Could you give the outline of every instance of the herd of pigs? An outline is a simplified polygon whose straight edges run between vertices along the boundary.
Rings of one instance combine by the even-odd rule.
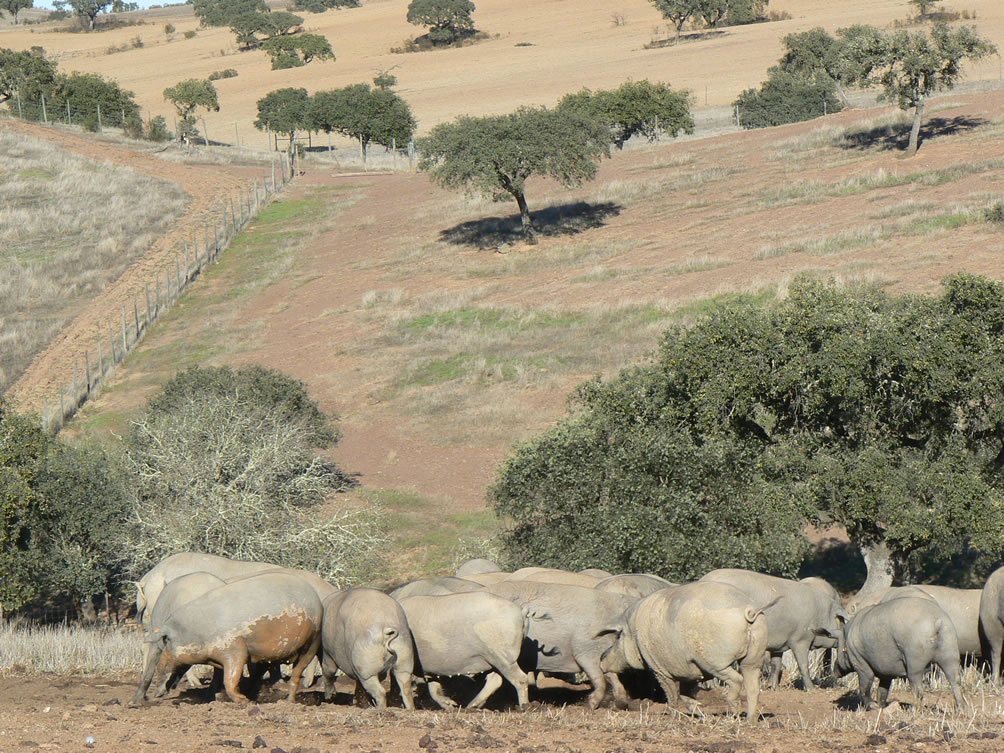
[[[257,679],[290,663],[289,698],[292,702],[309,666],[317,659],[326,698],[330,698],[338,670],[356,681],[379,709],[387,705],[386,676],[394,676],[404,707],[414,709],[413,680],[424,683],[432,700],[445,709],[457,706],[441,682],[447,677],[484,675],[484,685],[466,707],[479,708],[507,681],[514,687],[520,708],[528,702],[528,689],[538,675],[585,675],[591,684],[589,707],[598,708],[610,690],[617,707],[626,707],[630,697],[618,675],[632,669],[651,672],[672,705],[681,699],[693,709],[697,682],[713,678],[723,682],[728,707],[734,712],[745,689],[747,718],[756,719],[763,663],[770,658],[769,683],[778,686],[783,651],[792,651],[806,690],[813,689],[807,658],[811,648],[835,649],[834,673],[857,673],[863,704],[871,706],[871,684],[878,678],[877,702],[885,705],[892,679],[906,677],[921,700],[924,674],[932,663],[942,668],[958,707],[963,703],[959,683],[961,657],[988,653],[995,683],[999,675],[1004,628],[1004,567],[992,574],[982,590],[912,585],[860,595],[845,609],[835,589],[822,578],[790,580],[739,569],[714,570],[696,582],[678,585],[652,575],[528,568],[509,573],[487,560],[470,560],[454,576],[418,579],[387,594],[369,587],[339,590],[310,572],[195,553],[182,553],[163,560],[137,583],[137,612],[145,632],[143,675],[133,703],[143,704],[158,668],[166,675],[156,694],[167,694],[193,665],[211,664],[233,702],[248,702],[238,686],[245,673]]]

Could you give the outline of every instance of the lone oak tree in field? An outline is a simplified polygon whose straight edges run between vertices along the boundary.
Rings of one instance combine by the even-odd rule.
[[[18,15],[21,10],[33,7],[34,0],[0,0],[0,8],[10,13],[14,24],[19,24]]]
[[[537,242],[524,192],[526,180],[532,175],[549,176],[567,188],[576,187],[595,177],[600,159],[607,154],[610,141],[609,129],[603,121],[577,113],[545,108],[524,107],[511,114],[482,117],[461,116],[451,123],[440,124],[415,144],[421,155],[419,169],[430,173],[432,180],[445,187],[478,192],[497,201],[514,198],[519,208],[525,240],[532,245]]]
[[[474,3],[469,0],[411,0],[407,13],[408,23],[429,27],[428,38],[435,44],[453,44],[465,34],[473,31],[474,27],[471,15],[475,9]]]
[[[612,142],[620,149],[626,141],[636,134],[642,134],[652,142],[664,133],[676,137],[680,132],[693,133],[695,125],[689,107],[689,93],[675,91],[667,84],[643,80],[638,82],[627,82],[614,90],[601,90],[593,92],[588,89],[564,96],[557,106],[559,110],[574,111],[603,120],[610,126]]]
[[[263,98],[257,101],[258,116],[253,124],[260,130],[269,130],[276,133],[289,134],[289,149],[292,150],[296,132],[308,127],[309,104],[310,100],[306,90],[302,88],[283,88],[269,93]]]
[[[216,88],[211,81],[200,79],[188,79],[164,90],[163,94],[165,99],[173,103],[179,116],[179,129],[184,133],[192,133],[196,130],[193,114],[198,107],[202,107],[210,111],[220,111]]]
[[[112,0],[57,0],[52,4],[59,9],[67,9],[75,15],[87,20],[88,24],[88,30],[93,30],[95,26],[95,19],[98,14],[105,11],[114,4]]]
[[[946,279],[942,296],[890,296],[872,288],[847,289],[816,281],[796,280],[785,300],[766,306],[744,301],[724,303],[689,327],[681,325],[666,331],[654,362],[628,369],[610,381],[595,380],[580,387],[570,416],[537,438],[525,443],[503,464],[491,492],[497,514],[511,523],[502,536],[513,562],[577,568],[589,563],[614,571],[654,571],[673,580],[694,578],[715,567],[738,566],[791,575],[797,571],[805,543],[799,531],[806,521],[840,524],[860,549],[868,568],[867,590],[891,585],[894,569],[974,551],[996,560],[1004,545],[1004,284],[966,274]]]
[[[964,26],[953,30],[945,23],[937,23],[929,33],[903,30],[885,34],[871,27],[859,26],[839,30],[843,55],[849,66],[844,77],[851,84],[883,87],[882,98],[895,102],[902,110],[915,109],[907,150],[911,155],[917,151],[925,101],[927,97],[936,91],[953,88],[962,74],[962,63],[966,60],[977,60],[995,53],[997,48],[988,41],[979,37],[973,28]]]
[[[324,36],[310,33],[303,34],[275,36],[268,39],[263,43],[263,48],[272,59],[272,69],[277,70],[303,66],[315,59],[320,60],[335,60],[335,55],[330,44]]]

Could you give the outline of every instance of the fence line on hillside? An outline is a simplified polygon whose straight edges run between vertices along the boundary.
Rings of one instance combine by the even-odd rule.
[[[275,169],[253,182],[213,207],[210,218],[204,220],[201,240],[197,235],[179,251],[175,250],[173,263],[167,263],[157,276],[132,292],[132,306],[121,305],[121,316],[110,321],[96,323],[95,346],[86,348],[81,356],[74,356],[72,381],[61,385],[51,404],[48,398],[43,398],[41,413],[42,429],[53,434],[58,433],[69,418],[76,414],[79,410],[142,339],[148,330],[198,277],[207,265],[215,261],[231,242],[268,203],[273,196],[284,189],[296,172],[285,153],[277,176]]]

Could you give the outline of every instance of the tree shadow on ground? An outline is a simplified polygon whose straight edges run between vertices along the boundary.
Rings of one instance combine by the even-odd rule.
[[[831,537],[822,540],[815,544],[803,561],[798,573],[799,578],[814,576],[822,577],[842,593],[854,592],[864,583],[867,573],[863,558],[858,548],[850,542]]]
[[[580,201],[551,207],[531,213],[534,229],[539,237],[552,237],[572,235],[603,226],[608,218],[619,215],[623,207],[613,202],[594,204]],[[475,246],[481,249],[496,249],[501,246],[514,244],[523,240],[520,214],[513,214],[502,217],[489,217],[468,221],[440,232],[440,240],[454,245]]]
[[[874,127],[866,130],[845,132],[841,141],[841,146],[846,149],[854,149],[865,150],[872,149],[905,151],[908,146],[911,123],[894,123]],[[987,125],[990,121],[979,117],[957,116],[950,118],[931,118],[924,122],[921,128],[919,141],[921,145],[927,140],[935,137],[953,135],[973,130]]]

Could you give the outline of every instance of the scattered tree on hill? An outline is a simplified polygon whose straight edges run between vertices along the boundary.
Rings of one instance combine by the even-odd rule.
[[[673,91],[670,86],[660,82],[654,83],[644,80],[637,82],[627,82],[614,90],[601,90],[593,92],[587,89],[563,97],[558,104],[558,110],[576,111],[601,120],[610,125],[612,142],[620,149],[626,141],[638,133],[653,141],[665,133],[675,138],[680,132],[693,133],[695,125],[689,107],[689,93]]]
[[[6,10],[10,14],[15,25],[19,23],[18,17],[21,10],[25,9],[32,8],[34,0],[0,0],[0,9]]]
[[[93,30],[95,26],[95,22],[97,15],[107,10],[113,5],[113,0],[55,0],[52,5],[58,10],[65,10],[87,21],[88,26],[88,30]]]
[[[192,4],[195,15],[199,18],[202,26],[230,26],[234,19],[249,13],[269,13],[269,8],[264,0],[193,0]]]
[[[267,39],[263,44],[263,48],[272,60],[271,69],[276,70],[303,66],[314,60],[335,60],[335,55],[328,40],[323,36],[315,34],[300,34],[295,36],[278,36]]]
[[[283,88],[271,92],[257,102],[258,115],[253,125],[260,130],[269,130],[276,133],[289,135],[289,150],[292,151],[296,133],[309,127],[309,113],[310,99],[305,88]]]
[[[803,545],[799,531],[804,521],[840,524],[863,553],[868,569],[867,589],[891,584],[893,572],[922,557],[945,560],[967,549],[996,559],[1004,546],[1004,411],[998,398],[1004,388],[1004,284],[965,274],[946,279],[941,297],[891,296],[870,287],[850,288],[803,279],[792,285],[785,300],[766,306],[743,301],[727,302],[692,325],[667,330],[655,362],[625,370],[618,378],[580,386],[571,415],[549,431],[519,447],[502,466],[491,492],[497,514],[511,523],[503,537],[514,562],[577,568],[587,561],[614,571],[653,571],[675,580],[693,579],[712,567],[739,566],[791,574],[797,569]]]
[[[599,160],[607,154],[610,142],[609,128],[603,121],[576,112],[525,107],[507,115],[482,117],[463,116],[450,123],[440,124],[416,143],[421,156],[419,169],[429,172],[433,181],[445,187],[479,192],[498,201],[513,197],[519,206],[524,237],[530,245],[537,242],[524,192],[526,180],[533,175],[549,176],[567,188],[577,186],[595,177]]]
[[[352,485],[334,463],[314,455],[315,448],[334,444],[339,434],[309,396],[303,384],[273,370],[255,367],[236,370],[221,368],[191,368],[172,379],[135,422],[125,441],[137,491],[136,509],[126,548],[132,573],[140,573],[167,555],[182,551],[199,551],[242,559],[268,560],[284,566],[306,568],[339,585],[368,576],[382,544],[380,519],[374,507],[344,509],[319,517],[318,509],[333,493]]]
[[[387,146],[408,144],[414,133],[416,122],[407,103],[390,89],[372,88],[366,84],[356,84],[335,90],[317,92],[311,97],[309,115],[310,129],[327,132],[336,132],[357,140],[365,157],[368,146],[371,142]]]
[[[676,30],[676,36],[675,41],[678,42],[681,34],[682,29],[688,20],[698,13],[700,6],[700,0],[652,0],[657,10],[661,12],[664,17],[672,23]]]
[[[302,30],[303,18],[294,14],[284,11],[266,12],[255,11],[242,13],[232,18],[229,24],[231,31],[236,35],[238,44],[246,50],[258,48],[270,38],[296,34]]]
[[[768,80],[763,83],[759,89],[747,89],[733,102],[741,127],[748,129],[767,127],[808,120],[841,110],[842,105],[836,94],[836,84],[822,73],[808,79],[776,68],[772,68]]]
[[[727,18],[730,5],[730,0],[702,0],[698,5],[697,12],[708,27],[714,27]]]
[[[50,92],[55,85],[57,72],[55,64],[43,55],[32,51],[16,51],[0,47],[0,101],[10,100],[19,94],[22,101],[36,101],[44,94]]]
[[[936,5],[937,0],[908,0],[910,4],[916,7],[920,15],[922,21],[926,20],[927,15],[930,9]]]
[[[853,66],[846,76],[850,82],[863,86],[882,86],[882,99],[895,102],[902,110],[914,109],[914,117],[909,138],[908,153],[913,154],[917,151],[925,99],[936,91],[953,88],[962,74],[962,65],[965,60],[978,60],[998,51],[993,44],[977,35],[973,28],[964,26],[953,30],[947,24],[937,23],[929,33],[902,30],[887,34],[865,27],[854,27],[850,30],[843,30],[845,56]]]
[[[429,27],[428,37],[433,44],[446,45],[453,44],[474,30],[474,23],[471,15],[475,9],[474,3],[469,0],[411,0],[407,13],[407,21],[412,24]]]
[[[178,83],[173,87],[166,88],[163,93],[164,98],[174,104],[179,118],[178,128],[179,132],[179,138],[189,137],[197,132],[194,115],[197,108],[201,107],[209,111],[219,111],[220,107],[216,89],[211,81],[200,79],[189,79]]]
[[[742,25],[760,22],[766,19],[766,10],[769,0],[729,0],[726,21],[728,25]]]
[[[379,89],[386,90],[392,89],[398,82],[397,77],[385,70],[381,70],[373,80],[373,84]]]
[[[322,13],[330,9],[353,8],[360,7],[360,0],[294,0],[293,5],[294,10],[316,13]]]
[[[824,74],[833,81],[839,96],[847,104],[843,88],[847,65],[843,55],[841,40],[829,34],[819,26],[808,31],[786,35],[783,39],[785,50],[777,65],[769,70],[770,75],[776,70],[784,72],[808,81],[814,79],[820,74]]]

